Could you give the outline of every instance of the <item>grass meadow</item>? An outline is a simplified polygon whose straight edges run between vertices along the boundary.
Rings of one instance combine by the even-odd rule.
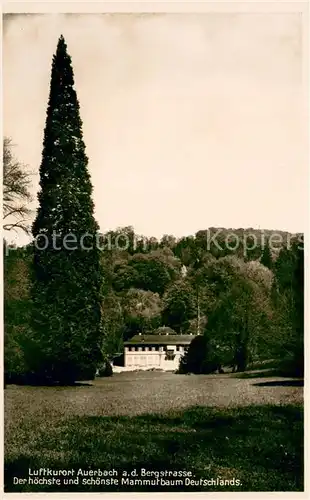
[[[70,387],[50,387],[8,386],[5,390],[5,492],[90,491],[206,491],[303,491],[303,389],[301,380],[266,376],[259,372],[239,376],[228,374],[191,376],[157,372],[118,373],[112,377]],[[191,470],[196,480],[213,478],[238,479],[241,485],[175,486],[133,486],[63,485],[59,486],[14,484],[14,477],[27,478],[30,469],[35,470],[43,467],[57,469],[116,469],[120,472],[143,468],[150,470]]]

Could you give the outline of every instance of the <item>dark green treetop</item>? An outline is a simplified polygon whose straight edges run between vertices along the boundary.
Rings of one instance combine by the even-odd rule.
[[[49,378],[54,381],[71,382],[79,378],[91,378],[100,359],[101,331],[101,296],[102,282],[99,250],[96,245],[96,234],[98,227],[93,214],[92,187],[87,167],[88,163],[82,135],[82,124],[79,111],[79,105],[74,87],[74,76],[65,41],[62,35],[58,42],[57,51],[53,58],[50,91],[44,135],[42,160],[40,168],[40,177],[39,208],[32,229],[35,240],[32,290],[33,304],[34,349],[38,353],[32,363],[34,372],[43,379]]]
[[[260,262],[266,267],[270,269],[274,268],[273,267],[273,262],[271,250],[268,241],[264,246]]]

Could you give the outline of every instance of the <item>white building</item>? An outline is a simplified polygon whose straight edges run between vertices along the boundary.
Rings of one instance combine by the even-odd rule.
[[[178,369],[180,359],[195,336],[191,335],[142,335],[140,334],[135,336],[128,341],[124,343],[125,350],[124,355],[124,365],[127,370],[145,370],[153,368],[161,369],[167,371],[174,371]]]

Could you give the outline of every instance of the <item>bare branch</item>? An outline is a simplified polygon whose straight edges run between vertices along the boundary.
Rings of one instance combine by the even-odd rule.
[[[10,138],[5,137],[3,143],[3,219],[10,217],[15,220],[13,222],[4,224],[3,229],[8,231],[20,229],[28,234],[30,234],[28,220],[32,212],[26,205],[33,200],[30,191],[32,173],[30,173],[25,165],[17,161],[14,157],[12,151],[13,144]]]

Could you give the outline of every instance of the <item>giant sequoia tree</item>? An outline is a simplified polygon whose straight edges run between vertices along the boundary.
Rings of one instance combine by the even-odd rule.
[[[42,160],[40,168],[40,191],[38,195],[39,205],[37,216],[33,226],[33,235],[35,240],[32,293],[33,303],[33,354],[31,360],[33,372],[41,379],[66,383],[86,377],[92,377],[101,356],[100,346],[102,342],[101,333],[101,274],[99,260],[99,251],[95,244],[95,236],[98,228],[93,215],[92,188],[87,167],[88,161],[82,136],[82,124],[79,112],[79,105],[74,87],[74,76],[65,41],[62,35],[58,42],[57,51],[53,58],[50,91],[44,136]]]

